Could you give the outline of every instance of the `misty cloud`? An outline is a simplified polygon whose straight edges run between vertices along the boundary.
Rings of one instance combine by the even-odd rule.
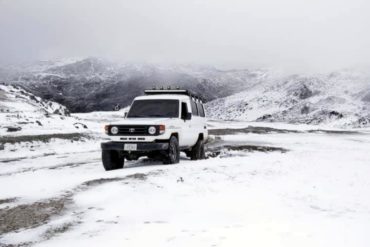
[[[224,67],[260,67],[271,66],[296,71],[312,70],[316,71],[331,70],[345,67],[370,66],[369,2],[364,0],[279,0],[153,0],[22,0],[0,0],[0,63],[8,63],[69,57],[97,56],[125,61],[171,63],[193,63],[214,65]]]

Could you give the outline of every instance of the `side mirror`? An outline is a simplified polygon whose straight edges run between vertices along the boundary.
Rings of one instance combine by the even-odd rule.
[[[116,104],[113,108],[114,111],[119,111],[121,108],[120,104]]]
[[[192,116],[192,113],[187,112],[186,117],[185,115],[185,120],[191,120]]]

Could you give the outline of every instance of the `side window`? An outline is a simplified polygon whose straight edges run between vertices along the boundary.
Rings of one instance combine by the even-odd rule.
[[[181,105],[181,119],[185,119],[187,115],[188,111],[188,108],[186,103],[184,102],[182,102]]]
[[[198,112],[197,106],[195,101],[191,100],[191,103],[192,113],[194,116],[198,116],[199,115]]]
[[[199,112],[199,116],[204,117],[205,117],[204,109],[202,104],[199,102],[197,102],[197,107]]]

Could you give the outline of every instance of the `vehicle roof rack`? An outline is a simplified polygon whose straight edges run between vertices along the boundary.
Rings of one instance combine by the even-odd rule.
[[[163,88],[155,89],[157,88],[149,89],[144,91],[146,95],[150,95],[167,94],[175,94],[186,95],[194,98],[200,101],[204,102],[203,98],[197,95],[190,91],[189,90],[176,88],[177,89],[165,88],[161,87]]]

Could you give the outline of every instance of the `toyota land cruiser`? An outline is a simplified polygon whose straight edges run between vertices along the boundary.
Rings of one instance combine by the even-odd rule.
[[[204,145],[208,137],[208,133],[203,102],[199,97],[186,90],[175,89],[155,89],[151,90],[145,90],[145,95],[134,98],[129,111],[121,122],[117,123],[113,123],[105,126],[105,133],[109,136],[110,142],[101,143],[102,153],[102,160],[105,170],[111,170],[123,168],[124,164],[124,160],[137,160],[139,157],[146,156],[152,159],[161,160],[165,164],[174,164],[179,162],[180,156],[180,150],[193,160],[204,159],[205,155]]]

